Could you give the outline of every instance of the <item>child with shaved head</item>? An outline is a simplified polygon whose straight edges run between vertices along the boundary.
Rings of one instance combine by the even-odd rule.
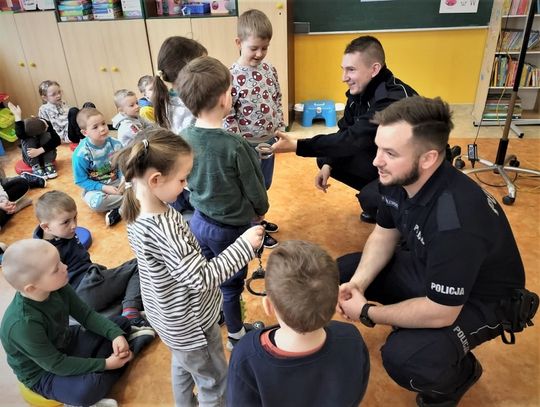
[[[89,406],[101,401],[101,405],[116,406],[116,401],[103,398],[121,375],[126,364],[141,347],[141,337],[135,332],[126,339],[124,335],[130,333],[131,325],[126,318],[118,317],[108,320],[91,309],[79,298],[69,284],[66,266],[61,262],[57,249],[46,240],[26,239],[14,243],[4,253],[2,268],[5,279],[17,291],[2,319],[0,330],[0,338],[10,366],[20,382],[33,391],[47,398],[72,405]],[[70,315],[82,325],[69,326]],[[28,257],[28,253],[36,254]]]

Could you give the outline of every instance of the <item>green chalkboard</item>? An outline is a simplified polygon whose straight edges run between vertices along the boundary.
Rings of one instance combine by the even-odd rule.
[[[460,2],[465,1],[478,3],[478,13],[439,13],[440,0],[398,0],[376,1],[346,0],[293,0],[294,22],[298,32],[330,32],[403,29],[432,28],[488,26],[491,14],[493,0],[456,0]],[[307,25],[301,23],[309,23],[309,30]]]

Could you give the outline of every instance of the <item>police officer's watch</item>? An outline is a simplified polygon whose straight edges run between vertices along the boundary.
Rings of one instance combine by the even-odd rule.
[[[376,304],[370,303],[366,303],[362,308],[359,319],[360,319],[360,322],[366,326],[371,328],[375,326],[376,324],[369,318],[368,313],[369,308],[373,306],[376,306]]]

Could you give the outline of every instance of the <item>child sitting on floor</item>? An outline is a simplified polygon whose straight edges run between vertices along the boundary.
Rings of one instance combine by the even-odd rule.
[[[65,101],[62,100],[62,91],[58,82],[50,80],[46,80],[40,83],[38,90],[43,103],[39,108],[38,115],[41,118],[51,123],[53,128],[59,136],[62,142],[67,143],[71,142],[77,144],[83,136],[75,119],[80,108],[74,107],[69,108]],[[94,104],[90,102],[85,102],[82,107],[91,107],[95,108]]]
[[[128,145],[135,137],[138,132],[151,124],[140,118],[139,114],[140,108],[135,93],[126,89],[122,89],[115,92],[114,97],[115,104],[118,110],[118,114],[113,117],[112,122],[114,128],[117,129],[117,138],[122,144],[124,146]]]
[[[23,160],[32,170],[32,174],[47,179],[52,179],[58,176],[54,163],[57,155],[56,147],[61,144],[60,138],[52,126],[51,123],[43,119],[32,117],[22,120],[22,111],[19,106],[9,102],[8,107],[13,114],[15,119],[15,130],[17,138],[20,140]]]
[[[140,108],[139,112],[139,116],[144,119],[150,122],[155,122],[153,103],[151,102],[153,93],[153,84],[154,78],[149,75],[143,75],[139,80],[137,85],[142,97],[138,99],[138,103]]]
[[[43,240],[26,239],[14,243],[5,251],[2,266],[5,279],[17,292],[3,316],[0,328],[0,338],[10,366],[20,382],[29,389],[47,398],[71,405],[86,406],[94,405],[105,397],[115,382],[121,377],[125,366],[153,337],[134,332],[126,318],[118,317],[112,321],[91,310],[76,294],[68,283],[68,274],[65,266],[60,260],[58,252],[50,243]],[[82,325],[69,326],[70,315]],[[106,405],[117,405],[110,400]]]
[[[40,223],[34,232],[34,238],[47,240],[57,248],[60,254],[61,261],[67,266],[70,284],[79,296],[93,309],[109,316],[119,312],[120,305],[122,316],[127,317],[134,326],[149,326],[139,312],[143,309],[140,289],[139,274],[136,259],[130,260],[115,268],[109,269],[103,266],[92,262],[88,251],[81,243],[76,235],[77,221],[77,209],[75,201],[66,193],[59,191],[49,191],[42,195],[38,200],[35,206],[36,217]]]
[[[111,162],[111,157],[114,153],[122,148],[122,144],[117,140],[109,136],[109,129],[103,116],[96,108],[83,108],[77,115],[77,121],[82,133],[85,137],[79,144],[73,153],[72,160],[74,183],[83,189],[83,199],[91,209],[97,212],[105,212],[105,222],[107,226],[112,226],[121,220],[119,209],[123,196],[123,187],[121,187],[121,173]]]

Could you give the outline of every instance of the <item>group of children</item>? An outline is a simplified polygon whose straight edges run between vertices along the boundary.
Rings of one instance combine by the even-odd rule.
[[[268,232],[277,232],[278,226],[263,219],[269,207],[267,192],[272,180],[273,157],[262,160],[254,148],[261,143],[272,143],[274,131],[284,127],[276,69],[264,61],[273,31],[267,16],[256,9],[239,16],[237,42],[241,56],[230,70],[207,53],[205,48],[194,40],[174,36],[164,41],[158,56],[158,76],[139,80],[145,100],[139,103],[134,93],[123,89],[114,94],[119,113],[115,118],[119,140],[110,137],[106,119],[95,107],[85,107],[76,113],[76,122],[83,136],[72,156],[74,181],[83,189],[83,200],[95,211],[107,212],[106,221],[109,226],[125,218],[129,243],[137,258],[111,271],[93,262],[75,234],[77,211],[74,200],[61,191],[49,191],[40,197],[35,207],[39,223],[32,240],[17,241],[5,251],[3,267],[6,280],[18,291],[3,318],[0,333],[8,361],[20,381],[35,392],[67,404],[92,405],[104,397],[133,354],[153,338],[155,330],[172,354],[172,383],[176,406],[223,405],[225,400],[230,406],[291,404],[330,405],[357,405],[363,397],[369,373],[369,358],[362,338],[354,326],[331,321],[338,300],[338,275],[336,263],[320,247],[304,242],[286,242],[271,253],[267,266],[265,312],[278,318],[279,326],[257,330],[242,321],[241,299],[248,263],[264,247],[278,246]],[[222,311],[228,334],[227,348],[234,349],[227,369],[218,323]],[[153,108],[154,126],[141,117],[140,104]],[[108,320],[96,312],[120,313],[111,309],[121,302],[121,316]],[[188,205],[195,211],[188,225],[181,212]],[[309,396],[299,390],[315,384],[317,388]],[[40,261],[23,254],[40,250]],[[67,324],[70,315],[86,329]]]

